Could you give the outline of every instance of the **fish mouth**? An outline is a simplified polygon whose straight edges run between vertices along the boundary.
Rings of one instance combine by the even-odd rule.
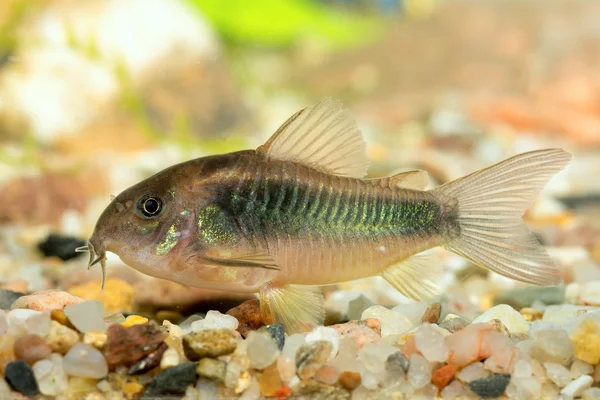
[[[89,252],[88,270],[93,266],[100,263],[102,272],[102,278],[101,289],[103,290],[105,285],[106,279],[106,253],[103,247],[97,243],[95,245],[92,243],[92,239],[90,239],[86,246],[79,247],[74,250],[77,252]]]

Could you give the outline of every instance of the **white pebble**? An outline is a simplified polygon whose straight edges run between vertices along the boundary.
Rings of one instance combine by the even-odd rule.
[[[428,323],[424,323],[415,331],[414,336],[417,348],[426,359],[430,362],[444,362],[447,360],[449,353],[449,349],[445,342],[444,338],[441,333],[434,329],[432,325]]]
[[[75,344],[68,352],[63,359],[63,369],[68,375],[86,378],[100,379],[108,374],[108,365],[102,353],[92,346],[80,342]]]
[[[457,374],[457,378],[464,382],[468,383],[474,380],[485,378],[489,376],[490,372],[485,369],[482,362],[475,362],[465,367]]]
[[[579,304],[592,305],[596,306],[600,305],[600,281],[593,281],[591,282],[587,282],[582,285],[578,298]]]
[[[572,364],[570,370],[572,378],[575,379],[580,376],[583,375],[591,375],[594,371],[594,367],[591,365],[581,360],[577,359],[575,359]]]
[[[71,322],[79,331],[84,333],[92,330],[99,331],[106,331],[106,325],[103,319],[104,307],[103,302],[95,300],[90,300],[77,304],[73,304],[65,307],[64,312]]]
[[[529,325],[523,316],[517,311],[511,307],[505,304],[501,304],[491,308],[472,321],[472,324],[489,322],[494,319],[497,319],[501,321],[511,333],[528,333],[529,329]]]
[[[532,366],[531,364],[524,360],[518,360],[514,366],[513,375],[516,378],[528,378],[532,376],[533,370]]]
[[[312,343],[318,341],[326,341],[330,342],[332,346],[332,350],[330,355],[328,358],[328,362],[334,359],[338,352],[341,336],[339,332],[334,329],[329,327],[319,326],[312,331],[306,335],[305,339],[306,343]]]
[[[200,320],[195,321],[191,323],[191,330],[195,332],[208,329],[227,329],[236,330],[239,324],[238,320],[234,317],[226,314],[223,314],[218,311],[211,310],[207,313],[205,318]]]
[[[23,325],[26,331],[32,334],[36,334],[42,337],[46,336],[50,330],[50,322],[51,318],[49,309],[41,313],[32,315],[25,320]]]
[[[263,369],[275,362],[280,353],[276,343],[271,337],[272,336],[254,331],[250,332],[246,340],[247,346],[247,353],[252,367],[258,369]]]
[[[570,383],[562,389],[560,393],[565,396],[575,397],[581,395],[584,391],[592,386],[593,380],[591,376],[587,375],[583,375]]]
[[[413,302],[406,304],[401,304],[393,308],[392,307],[392,311],[402,314],[404,316],[412,323],[413,327],[421,324],[422,319],[425,312],[428,308],[429,304],[425,302]]]
[[[7,315],[8,331],[11,335],[18,336],[26,333],[27,331],[24,325],[27,319],[32,316],[41,314],[41,312],[35,310],[27,309],[15,309],[10,311],[9,311]]]
[[[600,388],[594,387],[590,388],[589,388],[583,392],[582,397],[583,400],[595,400],[600,399]]]
[[[63,359],[59,354],[53,353],[49,359],[40,360],[33,365],[33,371],[41,393],[48,396],[56,396],[63,393],[67,389],[68,385],[67,377],[64,371],[62,363]]]
[[[179,365],[180,361],[180,357],[179,354],[175,348],[169,347],[163,354],[162,359],[161,357],[160,367],[161,369],[165,369]]]
[[[568,385],[572,381],[572,377],[570,371],[561,364],[553,363],[544,363],[544,366],[547,372],[548,378],[553,382],[559,387],[562,388]]]
[[[363,320],[370,318],[374,318],[380,321],[382,338],[389,335],[400,334],[407,332],[415,326],[411,320],[401,313],[390,310],[380,305],[375,305],[370,307],[363,312],[361,318]]]
[[[426,385],[431,382],[432,373],[431,372],[431,367],[428,361],[423,357],[419,355],[415,354],[411,356],[409,368],[408,373],[408,379],[411,385],[416,389],[422,388]]]

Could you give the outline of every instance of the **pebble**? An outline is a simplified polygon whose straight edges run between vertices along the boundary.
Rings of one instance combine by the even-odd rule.
[[[424,314],[422,318],[422,322],[428,322],[426,323],[436,324],[438,321],[440,317],[441,311],[441,304],[439,303],[434,303],[428,307]]]
[[[347,337],[353,339],[359,349],[366,344],[374,342],[380,339],[381,335],[371,328],[366,321],[350,321],[342,324],[333,325],[330,327],[340,333],[340,338],[342,339]]]
[[[76,343],[67,353],[63,359],[63,366],[65,373],[71,376],[75,376],[85,378],[101,379],[108,374],[108,365],[106,360],[101,352],[95,348],[84,343]]]
[[[64,308],[64,312],[65,314],[76,329],[83,333],[94,330],[95,331],[106,331],[106,326],[104,320],[103,320],[104,306],[102,302],[95,300],[90,301],[85,301],[81,303],[69,305]]]
[[[6,319],[8,326],[8,332],[13,335],[17,336],[28,332],[25,326],[25,321],[31,317],[42,314],[41,312],[33,310],[27,309],[15,309],[10,311],[6,315]]]
[[[234,317],[230,315],[220,313],[219,311],[212,311],[212,310],[207,313],[205,318],[191,323],[191,330],[196,332],[207,329],[228,329],[235,330],[238,328],[239,324],[238,320]]]
[[[464,399],[468,398],[465,392],[465,387],[458,380],[454,380],[447,386],[440,393],[443,400],[447,400]]]
[[[47,290],[20,297],[13,302],[11,306],[12,309],[30,309],[38,311],[52,310],[55,309],[62,309],[66,306],[80,303],[84,301],[83,299],[66,292],[57,290]]]
[[[348,307],[347,316],[349,320],[360,320],[364,311],[374,305],[376,304],[368,298],[361,293],[359,296],[352,300],[348,303]]]
[[[116,366],[123,365],[128,367],[150,354],[159,348],[167,336],[154,322],[138,325],[134,325],[127,328],[119,324],[110,325],[107,331],[107,340],[102,350],[107,362],[111,368]]]
[[[600,304],[600,281],[592,281],[590,282],[583,283],[580,289],[579,294],[577,301],[577,304],[599,306]]]
[[[125,320],[121,325],[126,328],[130,327],[134,325],[140,325],[144,324],[148,322],[148,319],[144,317],[137,315],[130,315],[125,318]]]
[[[261,370],[274,363],[280,355],[280,351],[276,342],[269,333],[255,332],[250,332],[246,340],[247,348],[247,354],[250,360],[251,365],[253,368]]]
[[[0,309],[5,310],[10,310],[15,301],[22,297],[26,296],[25,293],[17,292],[11,290],[5,289],[0,289]]]
[[[384,365],[386,371],[390,372],[395,375],[400,375],[403,373],[407,373],[409,368],[410,362],[406,356],[398,351],[388,356],[386,360]]]
[[[415,343],[417,350],[430,362],[445,362],[447,359],[449,354],[449,350],[442,335],[438,330],[434,329],[432,324],[428,323],[424,323],[414,332]]]
[[[484,398],[495,398],[499,397],[503,395],[510,381],[510,374],[495,374],[489,377],[480,379],[469,382],[468,387],[475,393],[480,396]]]
[[[8,331],[9,327],[7,316],[6,312],[4,310],[0,310],[0,335],[6,334],[5,333]]]
[[[432,382],[440,391],[445,387],[451,382],[455,375],[457,370],[457,367],[453,365],[446,365],[434,371],[432,378]]]
[[[410,364],[407,376],[410,383],[414,388],[418,389],[422,388],[426,385],[431,382],[432,376],[431,367],[428,361],[423,357],[417,354],[413,354],[410,359]]]
[[[571,332],[571,340],[573,347],[574,355],[578,358],[590,364],[596,364],[600,363],[600,321],[595,318],[587,317]]]
[[[582,375],[589,375],[593,374],[594,370],[594,367],[588,363],[578,359],[575,359],[571,365],[570,370],[571,375],[574,379]]]
[[[574,353],[574,348],[567,332],[561,329],[551,329],[547,330],[540,330],[532,333],[533,345],[531,349],[531,355],[537,360],[542,363],[551,362],[549,363],[565,364],[570,360]]]
[[[258,299],[252,299],[244,302],[238,306],[229,310],[226,314],[236,318],[239,324],[237,329],[241,335],[245,338],[249,332],[257,330],[264,325],[260,311],[260,303]]]
[[[439,325],[439,327],[447,330],[452,333],[462,330],[470,324],[470,321],[462,317],[452,314],[448,314],[442,321]]]
[[[552,363],[546,362],[548,363],[544,363],[544,367],[546,370],[548,378],[555,384],[560,388],[562,388],[569,384],[573,379],[573,378],[570,372],[567,368],[560,364]]]
[[[44,311],[44,312],[32,315],[26,319],[23,323],[23,327],[25,331],[31,334],[36,334],[40,336],[46,336],[50,329],[50,322],[51,320],[49,311]]]
[[[79,341],[79,336],[77,332],[57,322],[52,320],[50,322],[50,326],[49,333],[46,335],[45,340],[53,352],[64,354],[68,352],[71,347]]]
[[[196,363],[184,363],[177,366],[167,369],[155,376],[151,383],[145,391],[142,397],[144,399],[151,399],[158,396],[171,395],[183,396],[186,392],[187,387],[195,384],[197,379],[196,368]]]
[[[573,398],[579,396],[586,390],[592,386],[593,380],[591,376],[587,375],[583,375],[573,381],[563,388],[560,392],[561,395],[566,396]]]
[[[320,341],[328,341],[331,345],[331,352],[328,358],[328,361],[333,360],[338,353],[339,345],[341,338],[340,333],[336,330],[330,327],[319,326],[315,328],[309,333],[305,337],[306,342],[308,344]]]
[[[7,364],[4,371],[6,381],[12,389],[23,394],[28,397],[32,397],[39,394],[39,388],[32,369],[24,360],[17,360]]]
[[[133,375],[142,374],[151,370],[159,366],[161,362],[163,355],[168,348],[167,343],[162,343],[157,349],[132,365],[127,372],[129,375]]]
[[[565,298],[565,288],[560,286],[540,287],[528,286],[528,287],[513,289],[504,291],[496,295],[493,300],[493,305],[505,304],[519,310],[522,308],[532,306],[535,300],[540,301],[548,305],[560,304],[564,302]]]
[[[49,357],[52,352],[51,348],[39,335],[33,334],[27,334],[17,338],[15,341],[13,346],[15,355],[17,359],[21,359],[31,365],[38,361]]]
[[[68,386],[68,381],[62,365],[63,361],[62,357],[58,354],[54,353],[47,359],[36,362],[33,366],[33,371],[41,393],[48,396],[56,396],[65,392]]]
[[[160,367],[161,369],[165,369],[173,367],[180,364],[180,357],[178,352],[176,349],[169,347],[163,354],[163,355],[160,362]]]
[[[301,379],[305,379],[312,378],[316,373],[325,363],[329,357],[332,351],[332,344],[328,341],[318,341],[301,346],[296,353],[295,359],[297,374]]]
[[[475,362],[465,367],[457,374],[457,378],[466,383],[468,383],[472,381],[481,379],[486,378],[490,376],[490,372],[484,368],[483,362]]]
[[[553,305],[546,307],[542,321],[555,323],[557,325],[565,325],[572,322],[573,318],[578,316],[582,316],[591,311],[596,311],[600,310],[598,307],[582,306],[567,304],[562,304],[560,305]]]
[[[106,332],[98,331],[87,331],[83,336],[83,342],[87,344],[91,345],[99,349],[101,349],[105,344],[108,338]]]
[[[585,400],[596,400],[600,399],[600,388],[596,387],[591,387],[584,391],[582,395],[582,399]]]
[[[280,356],[277,360],[277,366],[280,377],[286,383],[296,376],[296,354],[298,349],[306,343],[304,334],[293,334],[295,335],[288,336],[286,340]],[[342,340],[341,344],[344,344]]]
[[[283,383],[278,372],[276,364],[272,364],[264,369],[263,373],[258,376],[258,380],[260,391],[262,395],[268,397],[272,397],[276,396],[277,392],[281,387]]]
[[[529,330],[529,326],[523,315],[508,305],[504,304],[500,304],[491,308],[472,321],[472,324],[482,323],[491,321],[495,319],[500,320],[510,332],[519,333],[527,333]]]
[[[495,332],[494,328],[487,324],[474,324],[466,327],[465,328],[445,337],[445,341],[449,349],[448,363],[461,367],[465,366],[484,357],[481,353],[482,347],[482,342],[484,337],[491,332]]]
[[[204,330],[187,334],[183,336],[183,349],[187,358],[192,361],[197,361],[201,358],[206,357],[210,357],[214,358],[231,353],[236,349],[237,343],[236,332],[228,329],[216,329],[214,330]]]
[[[541,320],[543,317],[543,311],[540,310],[535,308],[530,307],[527,307],[523,308],[519,311],[526,321],[530,322],[535,321]]]
[[[346,389],[350,391],[356,389],[361,383],[361,376],[359,373],[347,371],[343,371],[338,378],[338,383]]]
[[[409,318],[402,314],[402,313],[390,310],[380,305],[375,305],[365,310],[361,316],[361,320],[365,320],[371,318],[377,319],[380,323],[381,327],[381,335],[383,336],[403,334],[413,328],[416,324],[412,322]]]
[[[226,362],[212,358],[205,357],[199,360],[196,371],[198,375],[206,378],[220,382],[224,382],[227,365]]]
[[[133,310],[135,290],[131,285],[123,280],[114,278],[108,278],[105,283],[104,289],[102,290],[100,281],[93,281],[80,285],[69,288],[70,293],[83,299],[91,301],[101,301],[107,312],[112,313],[123,311],[129,311]]]
[[[276,343],[279,350],[283,350],[285,342],[285,335],[284,328],[283,324],[275,324],[262,327],[257,331],[261,332],[265,332],[269,334]]]
[[[75,252],[75,249],[85,245],[85,241],[79,238],[54,233],[50,233],[45,240],[39,243],[37,247],[45,257],[57,257],[64,261],[66,261],[81,256],[81,253]]]

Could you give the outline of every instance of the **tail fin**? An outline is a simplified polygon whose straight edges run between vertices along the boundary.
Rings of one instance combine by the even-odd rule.
[[[560,284],[561,280],[557,269],[542,246],[522,221],[521,217],[550,178],[566,166],[571,158],[570,154],[560,149],[545,149],[521,154],[497,164],[441,186],[433,190],[442,200],[457,201],[460,235],[447,241],[444,247],[482,266],[507,277],[528,283],[540,285]]]

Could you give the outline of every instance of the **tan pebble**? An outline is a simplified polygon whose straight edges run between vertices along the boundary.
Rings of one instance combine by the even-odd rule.
[[[107,340],[107,336],[106,332],[98,331],[89,331],[84,334],[83,338],[83,342],[87,344],[91,345],[99,349],[103,347]]]
[[[440,317],[441,311],[441,304],[439,303],[435,303],[431,305],[430,305],[428,309],[425,312],[422,318],[422,322],[427,322],[433,324],[437,323]]]
[[[369,318],[363,321],[367,324],[367,326],[377,333],[379,335],[381,335],[381,325],[378,319],[374,318]]]
[[[57,352],[63,354],[67,353],[72,346],[79,341],[79,334],[75,331],[51,319],[49,333],[45,336],[46,343],[49,345],[53,352]]]
[[[172,323],[168,320],[164,320],[162,323],[162,326],[165,327],[169,335],[169,337],[180,338],[183,336],[183,330],[179,326]]]
[[[18,308],[25,309],[32,309],[37,311],[41,311],[57,309],[62,309],[66,306],[83,302],[84,300],[69,293],[57,290],[47,290],[24,296],[17,299],[11,306],[12,310]]]
[[[345,389],[349,390],[353,390],[359,386],[361,382],[361,375],[356,372],[344,371],[339,375],[338,381]]]
[[[239,395],[246,390],[250,386],[251,380],[251,376],[249,372],[247,371],[243,371],[240,375],[236,383],[234,390],[235,394]]]
[[[522,314],[525,319],[525,320],[530,322],[533,321],[541,320],[543,316],[543,311],[539,310],[535,308],[527,307],[525,307],[520,310],[521,316]]]
[[[220,382],[224,381],[227,365],[227,363],[221,360],[206,357],[201,359],[200,360],[197,365],[196,372],[199,376]]]
[[[70,328],[76,330],[76,329],[72,324],[66,315],[63,309],[53,309],[55,310],[51,310],[51,319],[56,321],[57,322]]]
[[[165,369],[179,365],[180,361],[180,357],[178,351],[173,348],[169,347],[162,356],[160,364],[161,369]]]
[[[260,389],[262,395],[269,397],[271,397],[275,395],[278,389],[282,386],[282,382],[277,368],[276,363],[274,363],[263,370],[263,373],[259,375],[258,381]]]
[[[94,281],[81,285],[70,287],[69,292],[86,300],[98,300],[102,302],[107,312],[131,311],[133,309],[134,291],[133,287],[128,283],[119,279],[112,278],[107,280],[103,291],[101,288],[101,281]]]
[[[251,299],[253,300],[248,300],[229,310],[226,314],[235,317],[239,323],[237,330],[244,338],[250,333],[249,332],[257,330],[264,325],[260,311],[260,304],[258,299]]]
[[[332,347],[331,343],[327,341],[317,341],[315,342],[302,346],[297,350],[295,361],[296,359],[297,375],[302,379],[312,378],[316,373],[324,364],[331,353]]]
[[[36,362],[50,356],[52,352],[51,348],[46,343],[39,335],[33,334],[26,334],[16,339],[13,346],[15,355],[17,359],[21,359],[32,365]]]
[[[124,394],[130,399],[137,395],[137,394],[141,393],[144,388],[144,386],[137,382],[128,382],[124,384],[123,383],[122,389]]]

